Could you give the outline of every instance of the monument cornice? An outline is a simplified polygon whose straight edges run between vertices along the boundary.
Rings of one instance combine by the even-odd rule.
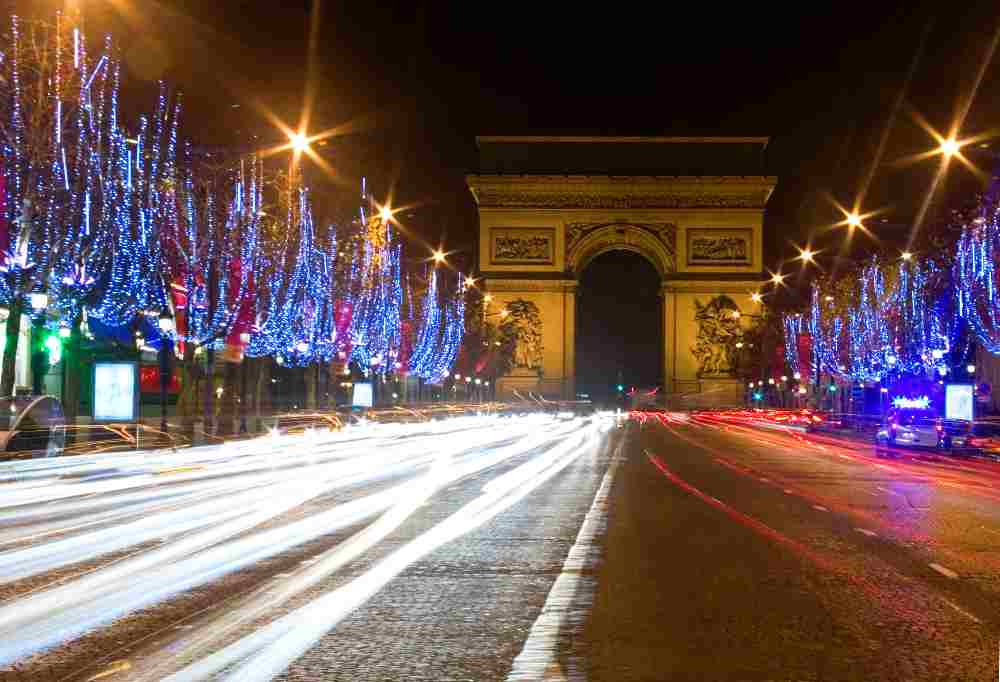
[[[661,286],[661,294],[686,293],[727,294],[745,294],[759,290],[763,281],[749,278],[744,280],[693,280],[675,279],[665,280]]]
[[[503,292],[514,293],[527,291],[540,292],[574,292],[578,285],[576,279],[550,279],[546,280],[534,279],[512,279],[491,277],[488,273],[484,273],[485,284],[484,289],[490,292]]]
[[[538,208],[591,209],[595,208],[632,209],[735,208],[762,209],[778,181],[773,176],[682,176],[506,175],[469,175],[466,180],[480,208]]]

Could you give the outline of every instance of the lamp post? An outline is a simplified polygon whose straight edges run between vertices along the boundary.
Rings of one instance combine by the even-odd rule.
[[[172,374],[172,357],[173,343],[170,335],[174,329],[174,321],[167,312],[161,312],[158,321],[158,326],[161,334],[160,345],[158,354],[160,386],[160,399],[161,415],[160,430],[166,434],[168,428],[167,419],[167,396]]]

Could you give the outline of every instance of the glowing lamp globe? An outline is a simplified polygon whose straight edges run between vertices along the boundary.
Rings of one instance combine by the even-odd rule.
[[[49,300],[47,294],[40,292],[35,292],[30,294],[29,299],[30,305],[34,310],[39,311],[47,307]]]

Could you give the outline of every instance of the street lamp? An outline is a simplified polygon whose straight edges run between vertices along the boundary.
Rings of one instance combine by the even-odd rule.
[[[753,292],[750,297],[752,302],[759,305],[762,301],[762,295],[758,292]]]
[[[439,249],[434,251],[432,256],[435,263],[440,264],[446,262],[446,254],[441,250]]]
[[[773,274],[772,272],[771,283],[777,286],[782,284],[785,276],[779,272]]]
[[[159,375],[160,381],[160,396],[161,416],[160,429],[165,435],[168,427],[167,420],[167,395],[172,376],[172,367],[173,345],[170,334],[174,329],[174,321],[167,311],[162,311],[158,319],[158,327],[160,331],[160,344],[158,352]]]
[[[849,227],[853,228],[857,228],[862,226],[862,222],[861,217],[857,212],[851,212],[847,217],[847,223]]]
[[[301,133],[291,133],[289,136],[291,146],[295,152],[302,153],[307,152],[310,146],[309,138],[305,135]]]
[[[958,153],[962,145],[953,137],[942,139],[939,148],[939,152],[948,158]]]
[[[913,256],[912,252],[906,251],[905,251],[901,253],[901,259],[905,261],[909,261],[911,260]]]
[[[974,364],[968,364],[966,368],[968,373],[971,374],[975,373],[976,367]]]
[[[173,331],[174,325],[172,317],[166,312],[161,312],[158,319],[158,329],[164,334],[168,334]]]

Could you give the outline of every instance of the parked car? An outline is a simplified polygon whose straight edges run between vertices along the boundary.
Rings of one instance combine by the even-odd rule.
[[[891,447],[903,446],[925,448],[940,448],[942,441],[943,427],[937,413],[932,409],[909,408],[892,408],[887,414],[875,437],[876,444]]]
[[[946,422],[942,445],[956,455],[987,454],[1000,459],[1000,423],[987,421],[967,422]]]

